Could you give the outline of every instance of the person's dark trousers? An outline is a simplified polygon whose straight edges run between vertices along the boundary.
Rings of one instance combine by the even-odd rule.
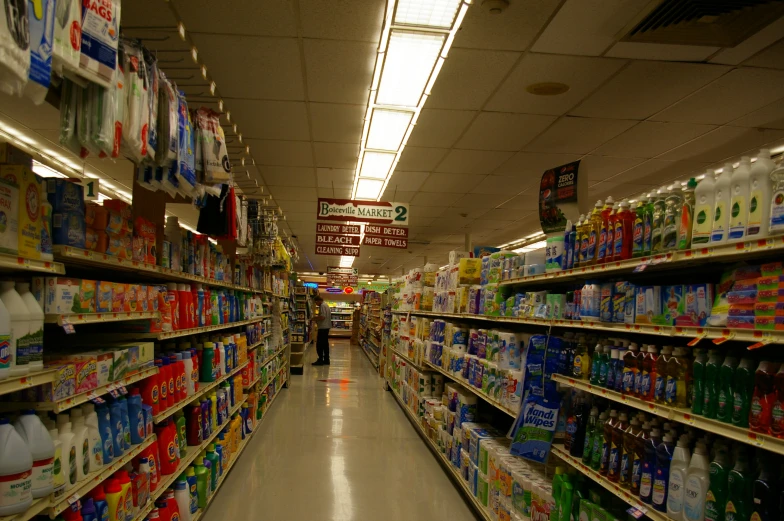
[[[329,350],[329,329],[319,329],[317,335],[317,341],[316,345],[318,360],[324,363],[329,363],[330,359]]]

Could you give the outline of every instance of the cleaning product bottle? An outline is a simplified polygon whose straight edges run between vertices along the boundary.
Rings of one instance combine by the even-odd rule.
[[[704,177],[697,185],[694,191],[695,195],[695,204],[694,217],[692,227],[692,244],[696,247],[710,243],[713,223],[713,214],[715,207],[715,183],[713,171],[709,170],[705,172]]]
[[[592,363],[588,350],[588,346],[584,336],[579,336],[575,349],[572,371],[572,377],[584,380],[589,380],[591,371],[590,370]]]
[[[593,446],[591,450],[591,468],[599,472],[602,458],[602,449],[604,434],[604,429],[605,425],[608,421],[609,415],[609,411],[603,411],[599,416],[593,438]]]
[[[96,519],[99,521],[109,521],[109,509],[107,500],[104,489],[104,483],[100,483],[93,488],[93,489],[90,493],[91,498],[92,498],[96,513]]]
[[[733,385],[735,378],[735,372],[738,365],[738,359],[732,355],[728,355],[725,359],[720,369],[719,378],[719,387],[717,413],[716,419],[725,423],[731,423],[733,411]]]
[[[84,502],[81,509],[81,513],[83,521],[98,521],[94,500],[91,498],[87,498]]]
[[[753,487],[751,506],[751,520],[756,521],[775,521],[781,519],[781,507],[777,496],[781,488],[781,483],[777,474],[777,469],[776,462],[770,458],[763,458],[761,461],[761,470],[760,474],[754,482]]]
[[[731,181],[734,169],[731,163],[725,163],[723,168],[715,183],[715,198],[714,218],[711,236],[711,243],[718,244],[726,242],[729,237],[729,233],[732,191],[731,186]]]
[[[687,408],[692,394],[690,374],[691,374],[690,365],[686,352],[683,348],[679,347],[674,350],[673,355],[668,361],[667,370],[667,379],[665,395],[665,402],[669,405],[681,408]]]
[[[642,360],[642,365],[640,391],[640,398],[646,401],[653,401],[654,386],[657,375],[656,363],[658,359],[657,348],[653,345],[649,345],[647,349],[647,353]]]
[[[639,495],[641,486],[642,468],[645,457],[645,445],[649,437],[650,431],[650,424],[643,421],[642,425],[637,434],[634,444],[632,458],[632,475],[630,485],[630,492],[635,495]]]
[[[175,483],[174,497],[178,507],[180,521],[190,521],[191,517],[190,502],[190,494],[187,480],[181,477]]]
[[[32,456],[33,462],[31,481],[32,485],[32,498],[38,498],[52,494],[53,486],[52,476],[55,453],[54,445],[47,429],[33,410],[23,410],[14,424],[14,428],[26,444]]]
[[[748,465],[746,448],[739,446],[736,454],[735,465],[728,475],[727,488],[727,500],[725,510],[725,521],[749,521],[752,509],[753,488],[754,476]]]
[[[11,359],[10,376],[22,376],[30,371],[26,348],[26,338],[30,331],[30,321],[31,317],[27,307],[15,288],[15,283],[11,281],[1,281],[0,286],[0,298],[10,317],[10,351]]]
[[[730,191],[731,195],[730,206],[729,240],[733,242],[745,240],[749,211],[749,189],[750,163],[750,157],[744,156],[741,160],[740,165],[733,172],[730,183]]]
[[[127,399],[123,396],[119,396],[116,400],[120,405],[121,417],[123,429],[123,435],[122,437],[124,446],[124,450],[127,451],[131,449],[130,426],[130,422],[128,410],[128,406]]]
[[[133,388],[127,401],[130,426],[130,432],[131,444],[136,445],[142,443],[145,438],[145,421],[142,406],[142,400],[140,392],[138,388]]]
[[[69,505],[61,514],[64,521],[84,521],[81,514],[79,507],[78,509],[78,504],[74,505]]]
[[[695,178],[690,178],[683,190],[682,196],[681,219],[679,228],[678,245],[678,250],[686,250],[691,248],[692,242],[692,234],[694,219],[694,213],[696,200],[695,195],[695,191],[697,184]]]
[[[89,463],[90,472],[93,472],[103,467],[104,463],[103,458],[103,442],[100,433],[98,415],[95,408],[95,404],[90,403],[82,405],[82,407],[85,425],[87,429],[90,465]]]
[[[644,456],[642,460],[639,497],[645,504],[652,504],[652,499],[654,484],[654,474],[656,469],[657,459],[657,450],[662,441],[659,428],[652,428],[649,437],[645,442],[643,447],[644,451]]]
[[[678,185],[671,187],[665,201],[665,208],[663,232],[662,238],[663,246],[663,251],[670,251],[678,248],[678,240],[680,233],[681,214],[683,198]]]
[[[587,225],[588,243],[584,265],[592,265],[597,263],[597,251],[599,247],[600,236],[600,232],[602,221],[602,217],[601,213],[603,208],[602,200],[596,202],[585,226]]]
[[[632,342],[623,357],[623,387],[622,394],[627,395],[634,395],[634,383],[638,369],[638,346]]]
[[[775,378],[777,365],[773,362],[767,361],[762,361],[756,369],[754,379],[754,387],[748,419],[750,430],[766,434],[771,434],[772,413],[774,404],[776,399]]]
[[[650,255],[652,248],[653,220],[654,204],[656,196],[655,192],[649,192],[646,196],[643,209],[643,255]]]
[[[607,376],[605,382],[605,386],[607,389],[614,390],[616,386],[616,376],[622,377],[622,370],[620,376],[618,373],[619,349],[615,348],[610,348],[610,359],[608,363]]]
[[[605,201],[600,214],[601,221],[599,235],[599,243],[597,253],[597,263],[602,264],[607,261],[607,252],[609,225],[609,217],[612,212],[614,202],[612,197],[610,195]]]
[[[716,350],[711,349],[708,353],[708,360],[705,366],[705,389],[703,415],[708,418],[715,419],[717,418],[720,387],[720,375],[723,358],[721,354]]]
[[[0,422],[0,480],[3,484],[3,492],[0,496],[0,516],[6,516],[21,513],[28,509],[32,502],[32,479],[33,457],[24,440],[12,426],[7,418],[1,417]]]
[[[770,172],[770,177],[772,185],[771,189],[772,193],[770,202],[769,221],[769,233],[772,235],[777,235],[784,232],[784,164],[780,163]]]
[[[704,517],[706,521],[724,521],[725,515],[725,509],[727,502],[727,489],[729,469],[729,455],[726,446],[719,440],[714,444],[715,456],[709,467],[709,486],[706,495]]]
[[[629,428],[628,415],[623,411],[618,417],[618,421],[614,423],[611,433],[611,439],[609,453],[609,459],[607,475],[608,480],[617,483],[620,481],[625,431]]]
[[[670,469],[674,448],[673,439],[669,433],[664,435],[662,442],[656,447],[656,460],[655,467],[653,471],[653,482],[651,498],[651,502],[655,510],[662,512],[666,512],[668,499]]]
[[[692,368],[692,375],[693,381],[691,403],[691,409],[694,414],[702,415],[705,403],[705,378],[706,366],[708,358],[704,349],[698,348],[694,348],[694,362]]]
[[[779,438],[784,438],[784,364],[782,364],[774,379],[775,395],[772,408],[771,417],[771,434]]]
[[[607,243],[605,255],[605,262],[609,262],[614,261],[614,237],[616,222],[618,217],[618,213],[620,209],[620,202],[614,202],[607,217],[608,222],[607,239],[606,238]]]
[[[27,308],[29,316],[29,332],[25,339],[25,348],[29,371],[39,371],[43,370],[43,348],[44,320],[45,316],[43,311],[35,297],[31,292],[29,282],[17,282],[15,288]]]
[[[637,201],[634,212],[634,218],[632,230],[632,257],[641,257],[645,255],[645,239],[644,235],[645,223],[645,202],[642,199]]]
[[[194,471],[197,481],[197,485],[198,507],[204,509],[206,506],[209,494],[209,490],[211,475],[203,463],[196,463],[194,466]]]
[[[584,465],[590,465],[592,458],[593,442],[598,422],[599,413],[597,407],[592,407],[587,422],[582,454],[582,461]]]
[[[198,509],[198,499],[197,478],[195,472],[194,466],[190,465],[186,470],[185,476],[188,484],[190,499],[190,510],[191,514],[195,514]]]
[[[613,252],[613,260],[615,261],[631,259],[632,255],[632,250],[633,242],[632,231],[634,220],[634,214],[631,212],[629,203],[626,199],[620,202],[620,208],[615,221],[613,240],[614,245]]]
[[[77,459],[77,448],[74,443],[74,435],[71,422],[66,422],[58,425],[59,439],[61,443],[62,459],[62,467],[64,470],[65,490],[68,490],[76,484],[78,480]]]
[[[689,440],[688,435],[685,434],[680,436],[672,455],[672,460],[670,464],[669,485],[667,496],[667,506],[666,510],[669,518],[675,521],[683,521],[683,512],[686,483],[690,461]]]
[[[200,382],[211,382],[215,380],[215,368],[213,363],[215,355],[215,346],[213,342],[205,342],[203,349],[203,358],[201,366],[201,373]]]
[[[117,478],[112,477],[105,481],[105,494],[108,507],[109,517],[109,521],[125,521],[125,507],[124,496],[120,482]]]
[[[112,421],[109,407],[105,403],[97,405],[95,411],[97,416],[98,424],[102,447],[103,464],[108,464],[112,462],[114,458],[114,438],[112,428]]]
[[[217,454],[215,451],[215,444],[210,444],[207,446],[206,459],[210,461],[211,465],[211,490],[216,490],[219,477],[220,462]]]
[[[710,480],[708,456],[707,450],[705,444],[701,442],[697,442],[694,453],[689,464],[685,485],[685,489],[683,507],[683,521],[705,521],[705,506]]]
[[[618,420],[618,414],[616,410],[612,409],[610,412],[609,417],[603,426],[602,439],[602,449],[599,472],[602,476],[607,476],[609,469],[610,451],[612,443],[612,434]]]
[[[620,475],[619,476],[619,484],[624,488],[630,488],[632,484],[634,453],[637,437],[641,431],[639,420],[634,416],[629,423],[629,425],[623,434]]]
[[[746,234],[748,240],[763,239],[769,235],[769,220],[772,190],[770,173],[775,169],[769,149],[761,149],[754,164],[750,167],[749,178],[749,204]]]
[[[114,475],[117,479],[120,485],[123,504],[123,511],[125,515],[125,520],[128,521],[132,520],[133,516],[133,500],[132,487],[130,477],[127,471],[123,469],[117,471]]]
[[[669,378],[668,366],[672,353],[672,346],[663,346],[661,353],[656,361],[656,377],[654,387],[653,399],[656,403],[665,404],[666,385]]]
[[[74,445],[76,448],[76,457],[77,477],[78,481],[83,480],[90,471],[90,454],[88,430],[84,422],[84,418],[80,409],[72,409],[71,416],[72,430],[74,434]]]
[[[65,469],[63,465],[62,442],[60,441],[58,429],[56,427],[48,429],[49,434],[54,446],[54,454],[52,475],[53,493],[56,497],[60,497],[65,489],[65,477],[64,473]]]
[[[653,202],[652,227],[651,253],[656,254],[664,251],[663,235],[664,229],[664,224],[666,205],[665,200],[669,194],[669,190],[666,186],[657,190],[655,198]]]
[[[603,355],[603,347],[600,341],[594,348],[591,358],[592,366],[591,364],[590,380],[589,380],[592,385],[600,385],[600,375],[604,364]]]
[[[743,358],[740,363],[735,372],[734,381],[732,390],[733,394],[733,400],[732,421],[733,425],[741,427],[748,427],[751,408],[752,397],[754,393],[755,375],[757,368],[757,362],[750,358]]]

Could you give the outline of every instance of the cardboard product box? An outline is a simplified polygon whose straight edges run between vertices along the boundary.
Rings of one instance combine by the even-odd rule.
[[[138,303],[137,294],[138,285],[134,284],[126,284],[125,307],[128,311],[132,312],[141,311],[138,307]]]
[[[635,292],[635,308],[634,312],[635,318],[635,323],[646,324],[654,324],[654,318],[661,315],[661,286],[638,286]]]
[[[42,310],[44,310],[46,301],[45,297],[46,293],[46,277],[39,276],[37,277],[32,277],[30,291],[31,291]]]
[[[110,353],[99,351],[87,353],[96,357],[96,368],[97,386],[99,387],[107,385],[111,382],[111,374],[113,363],[113,355]]]
[[[81,249],[85,249],[86,245],[86,227],[83,215],[73,212],[56,212],[52,214],[53,245],[63,245]]]
[[[52,362],[52,366],[47,366],[47,368],[54,368],[55,372],[52,383],[48,383],[29,390],[36,394],[34,401],[57,401],[65,399],[75,394],[76,384],[76,371],[73,363],[64,363]]]
[[[461,258],[458,264],[458,284],[463,285],[472,285],[479,284],[480,282],[482,263],[481,259]]]
[[[75,372],[75,390],[76,394],[88,392],[97,388],[97,357],[89,354],[69,355],[66,360],[69,363],[73,363]]]
[[[85,206],[85,220],[88,227],[97,230],[105,231],[108,224],[108,210],[102,206],[94,203],[87,203]]]
[[[129,260],[132,260],[132,236],[126,232],[119,233],[108,233],[108,242],[106,254]]]
[[[34,259],[41,259],[41,233],[42,229],[41,206],[42,200],[41,187],[36,175],[32,171],[31,167],[20,165],[0,165],[0,177],[18,186],[19,192],[18,203],[18,254],[23,257]]]
[[[83,186],[71,180],[59,178],[48,178],[46,182],[47,198],[55,213],[73,213],[78,214],[84,217],[85,213],[84,194]]]
[[[18,254],[19,234],[19,188],[14,184],[4,179],[0,179],[0,252],[13,255]]]
[[[126,307],[125,301],[127,284],[123,283],[113,282],[112,312],[123,312],[130,311]]]
[[[44,299],[45,303],[44,310],[45,314],[67,314],[72,312],[74,302],[74,298],[79,292],[82,280],[78,279],[65,277],[46,277],[45,286],[45,294]]]
[[[123,378],[130,372],[129,365],[129,354],[128,350],[117,346],[105,349],[104,352],[112,355],[112,363],[109,376],[110,382],[113,382]]]
[[[0,164],[22,165],[31,168],[33,159],[31,155],[7,142],[2,142],[0,145]]]
[[[95,313],[96,295],[96,281],[87,279],[82,279],[80,282],[79,290],[74,296],[71,312],[76,313]]]
[[[138,354],[138,358],[136,364],[137,367],[144,367],[154,362],[154,342],[137,342]]]
[[[711,313],[711,308],[713,300],[713,284],[691,284],[684,286],[683,295],[676,319],[675,324],[679,326],[687,326],[700,327],[707,325],[707,320]]]
[[[105,281],[97,281],[95,295],[96,302],[95,307],[97,313],[105,313],[112,312],[113,290],[113,283]]]
[[[660,314],[653,317],[652,322],[659,325],[674,325],[679,312],[683,295],[683,285],[672,285],[670,286],[662,286],[660,291],[661,297]]]

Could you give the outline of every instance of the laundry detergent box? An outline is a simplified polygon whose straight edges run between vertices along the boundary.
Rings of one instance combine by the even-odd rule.
[[[0,165],[0,177],[16,185],[19,191],[18,202],[18,255],[32,259],[40,259],[41,253],[41,235],[42,229],[41,206],[42,198],[40,181],[29,166],[21,165]]]
[[[97,387],[101,387],[107,385],[112,381],[110,377],[114,358],[112,353],[99,350],[86,352],[79,354],[82,356],[88,356],[95,359],[95,367],[96,383]]]
[[[0,252],[15,255],[18,253],[19,235],[18,225],[19,221],[19,188],[14,184],[4,179],[0,179]]]
[[[73,364],[54,361],[50,364],[45,364],[46,369],[54,369],[52,382],[27,390],[33,397],[30,401],[56,401],[63,400],[75,394],[76,385],[75,368]]]
[[[129,365],[129,350],[118,346],[112,346],[114,347],[104,349],[103,352],[110,354],[112,357],[112,363],[111,365],[109,379],[113,382],[123,378],[130,372]]]
[[[95,293],[96,301],[96,313],[112,312],[113,286],[113,282],[101,281],[97,281]]]
[[[81,280],[67,277],[47,277],[46,281],[44,302],[45,302],[44,310],[46,314],[68,314],[72,312],[75,297],[79,292]]]
[[[127,288],[128,284],[115,282],[111,284],[113,287],[112,308],[112,312],[126,312],[130,311],[130,307],[126,307],[125,301],[126,297]]]
[[[683,295],[683,285],[672,285],[670,286],[662,286],[660,291],[661,299],[660,314],[652,316],[652,323],[659,325],[674,325],[677,317],[679,313],[679,309]]]
[[[69,364],[73,366],[74,370],[74,392],[77,394],[88,392],[98,387],[97,372],[97,358],[94,354],[86,353],[77,353],[69,354],[60,353],[52,355],[45,355],[48,364]]]
[[[86,243],[86,226],[83,215],[75,212],[54,212],[52,216],[52,226],[53,234],[52,238],[53,244],[58,245],[69,246],[81,249],[85,249]]]
[[[74,313],[95,313],[96,295],[96,280],[81,279],[78,292],[75,293],[71,310]]]
[[[678,315],[675,320],[675,325],[680,326],[684,326],[701,327],[707,325],[707,319],[710,315],[713,298],[713,284],[691,284],[683,286],[683,293],[680,305],[678,309]]]
[[[661,315],[661,286],[637,286],[635,292],[635,307],[634,312],[635,318],[635,323],[646,324],[654,324],[654,318]]]
[[[58,213],[73,213],[85,216],[84,194],[82,185],[74,181],[60,178],[50,178],[46,180],[47,199],[52,206],[53,212]]]

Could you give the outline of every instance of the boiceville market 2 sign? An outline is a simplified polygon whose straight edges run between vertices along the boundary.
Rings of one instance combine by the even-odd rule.
[[[409,219],[408,204],[402,203],[319,198],[318,203],[317,216],[318,220],[357,222],[366,223],[364,229],[364,239],[359,238],[362,232],[361,225],[317,222],[316,254],[325,255],[360,256],[360,240],[363,245],[407,249],[408,229],[398,226],[387,226],[393,224],[408,226]]]
[[[387,224],[408,225],[409,215],[409,204],[399,202],[365,201],[324,198],[318,198],[317,220],[356,222],[379,224]]]

